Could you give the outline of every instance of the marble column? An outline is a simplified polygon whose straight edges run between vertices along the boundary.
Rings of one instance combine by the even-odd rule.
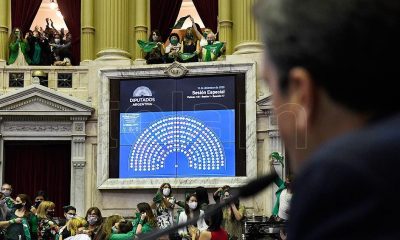
[[[219,0],[219,38],[221,42],[225,42],[226,51],[226,55],[228,55],[232,54],[232,46],[233,42],[232,37],[232,26],[233,26],[231,10],[231,4],[232,0]]]
[[[78,215],[82,216],[85,212],[85,177],[86,155],[85,146],[86,140],[85,129],[85,125],[86,117],[71,117],[72,123],[72,130],[71,153],[71,195],[70,193],[71,199],[70,198],[71,205],[76,207]]]
[[[0,0],[0,66],[5,65],[6,65],[7,54],[8,46],[8,19],[9,15],[8,12],[9,8],[8,6],[9,0]]]
[[[257,53],[262,52],[264,47],[260,40],[260,36],[258,27],[252,13],[252,8],[256,0],[243,0],[239,1],[234,1],[235,5],[232,9],[233,28],[234,54],[242,54]]]
[[[147,0],[136,0],[135,13],[136,18],[135,19],[135,28],[134,26],[135,32],[135,43],[134,41],[135,47],[135,60],[143,60],[144,56],[142,51],[137,43],[137,40],[147,40],[147,32],[148,28],[147,23],[147,19],[148,7]]]
[[[129,0],[96,0],[95,9],[95,23],[96,35],[95,40],[96,44],[97,60],[103,60],[107,61],[114,60],[129,60],[131,56],[128,51],[129,29]]]
[[[82,27],[81,44],[81,56],[82,62],[90,61],[94,59],[94,43],[95,45],[94,38],[95,31],[94,24],[94,0],[82,0],[81,5],[82,3],[82,15],[81,19],[82,19],[81,23]]]
[[[129,0],[129,33],[128,31],[129,37],[129,52],[133,59],[136,55],[135,52],[136,45],[135,38],[135,30],[136,10],[135,12],[136,6],[136,0]]]

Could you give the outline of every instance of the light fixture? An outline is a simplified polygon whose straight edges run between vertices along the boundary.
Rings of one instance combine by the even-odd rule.
[[[56,0],[51,0],[50,4],[50,8],[54,10],[57,9],[58,5],[55,1]]]
[[[58,9],[57,8],[56,14],[58,17],[63,19],[63,16],[60,10]]]

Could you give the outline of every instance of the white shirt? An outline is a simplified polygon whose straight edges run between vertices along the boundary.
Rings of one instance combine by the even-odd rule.
[[[197,227],[200,231],[200,232],[205,230],[209,227],[208,226],[205,222],[204,217],[204,211],[202,210],[200,210],[200,217],[197,222]],[[185,212],[184,211],[180,213],[179,217],[178,224],[187,222],[187,216]],[[178,230],[179,235],[186,234],[188,234],[187,229],[186,227],[185,227]]]
[[[278,217],[284,219],[284,220],[288,220],[289,216],[289,212],[290,202],[292,197],[292,193],[287,192],[287,189],[285,189],[281,191],[279,206]]]

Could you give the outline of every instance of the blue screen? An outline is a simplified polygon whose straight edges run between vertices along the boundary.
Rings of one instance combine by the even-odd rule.
[[[220,77],[174,79],[131,80],[121,81],[120,132],[120,139],[119,154],[120,158],[119,171],[120,178],[143,178],[235,176],[235,93],[234,77],[224,76]]]

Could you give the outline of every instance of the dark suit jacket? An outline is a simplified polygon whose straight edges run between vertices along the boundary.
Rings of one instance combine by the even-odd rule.
[[[310,158],[306,166],[301,170],[294,183],[294,194],[292,200],[288,228],[288,239],[297,239],[400,239],[400,114],[383,120],[374,122],[362,129],[337,138],[325,144]]]

